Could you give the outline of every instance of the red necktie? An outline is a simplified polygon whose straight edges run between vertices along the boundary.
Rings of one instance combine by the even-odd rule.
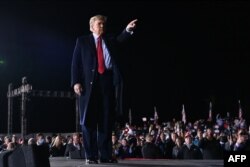
[[[98,65],[98,72],[101,74],[103,74],[105,69],[104,57],[103,55],[102,42],[102,38],[100,37],[98,37],[97,47],[97,51]]]

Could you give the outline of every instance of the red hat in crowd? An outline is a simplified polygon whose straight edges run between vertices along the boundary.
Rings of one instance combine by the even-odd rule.
[[[190,132],[186,132],[185,137],[186,138],[187,137],[191,137],[192,136]]]

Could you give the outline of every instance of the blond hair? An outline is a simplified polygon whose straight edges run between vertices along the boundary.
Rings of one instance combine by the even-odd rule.
[[[57,147],[57,148],[62,146],[63,145],[62,136],[58,135],[59,136],[55,136],[57,137],[55,138],[53,143],[52,146],[53,147]]]
[[[94,25],[93,24],[96,20],[100,20],[104,21],[105,24],[107,20],[107,17],[103,15],[96,15],[92,17],[91,17],[89,21],[90,30],[92,31],[92,28],[90,28]]]

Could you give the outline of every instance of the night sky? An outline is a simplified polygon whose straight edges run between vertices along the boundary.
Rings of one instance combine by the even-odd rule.
[[[125,84],[124,103],[124,108],[126,112],[131,108],[134,122],[140,122],[143,116],[152,117],[155,105],[161,121],[168,121],[174,118],[181,119],[181,108],[184,103],[188,120],[193,121],[200,118],[208,119],[209,101],[213,101],[214,116],[219,113],[223,116],[229,111],[232,117],[238,115],[238,100],[240,100],[245,118],[250,117],[247,112],[250,108],[250,82],[249,75],[250,69],[249,46],[249,4],[245,1],[220,1],[216,2],[202,1],[176,1],[162,2],[124,1],[120,2],[112,1],[105,2],[97,1],[37,1],[31,2],[22,0],[17,2],[1,1],[0,8],[0,133],[7,133],[7,100],[6,95],[8,85],[11,81],[16,89],[21,83],[21,77],[27,76],[29,83],[33,85],[33,89],[40,90],[53,90],[72,91],[70,84],[70,72],[71,60],[77,36],[89,34],[89,18],[96,14],[102,14],[108,17],[108,33],[116,34],[122,31],[131,20],[138,18],[137,28],[132,39],[125,43],[121,50],[120,62]],[[32,98],[29,104],[29,132],[73,132],[75,127],[74,101],[68,99]],[[14,104],[14,132],[20,132],[20,120],[19,101],[16,97]],[[127,115],[123,120],[128,120]]]

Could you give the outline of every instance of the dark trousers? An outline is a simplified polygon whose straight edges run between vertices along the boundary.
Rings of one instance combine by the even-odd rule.
[[[83,140],[86,153],[86,158],[91,159],[97,159],[99,158],[103,160],[107,160],[112,158],[112,130],[114,122],[114,113],[115,105],[114,90],[112,72],[110,71],[105,71],[104,74],[97,74],[93,87],[89,103],[88,113],[87,118],[91,118],[85,123],[87,124],[83,125],[82,124]]]

